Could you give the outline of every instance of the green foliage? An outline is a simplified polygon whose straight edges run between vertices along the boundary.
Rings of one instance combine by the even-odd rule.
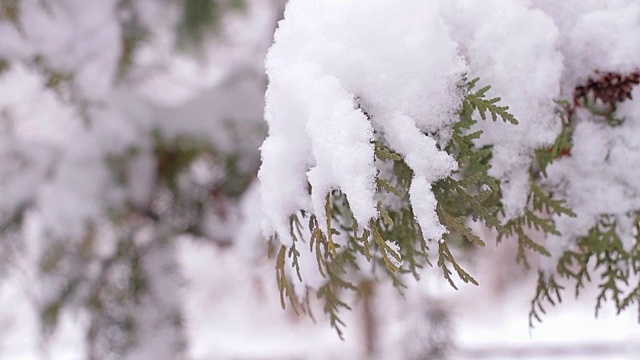
[[[349,309],[349,305],[339,297],[344,290],[361,291],[354,284],[361,283],[363,275],[359,268],[357,258],[365,259],[389,276],[400,292],[404,286],[402,274],[411,274],[418,279],[418,270],[426,264],[431,265],[430,245],[423,237],[410,204],[408,193],[414,174],[402,157],[385,143],[384,138],[379,136],[375,141],[375,163],[379,171],[375,181],[381,199],[378,203],[378,217],[365,224],[358,224],[351,213],[346,196],[336,189],[328,194],[325,209],[326,224],[319,224],[315,215],[300,212],[291,216],[290,234],[294,243],[288,249],[290,265],[285,262],[286,245],[281,247],[275,264],[282,305],[286,305],[285,297],[297,313],[301,307],[305,312],[311,310],[296,296],[285,269],[288,265],[294,268],[301,282],[297,248],[307,241],[310,251],[315,253],[319,273],[326,279],[316,294],[321,301],[332,325],[341,337],[344,324],[338,314],[340,309]],[[503,224],[500,214],[502,208],[499,182],[489,174],[492,151],[490,147],[478,148],[474,142],[482,136],[482,131],[471,131],[477,114],[485,121],[488,112],[494,121],[498,119],[514,125],[518,123],[514,116],[508,112],[508,107],[499,105],[500,98],[485,99],[489,87],[474,91],[477,79],[465,83],[461,90],[466,93],[459,112],[460,118],[451,128],[450,140],[443,149],[453,156],[459,164],[457,172],[431,185],[438,204],[436,210],[441,223],[447,227],[448,232],[437,245],[436,264],[452,287],[456,288],[454,276],[466,283],[478,284],[474,277],[458,262],[451,250],[452,246],[485,246],[485,242],[469,225],[469,221],[481,222],[485,227],[496,230],[500,237],[518,236],[523,255],[518,257],[525,261],[524,249],[528,248],[544,254],[549,254],[541,245],[535,243],[528,234],[531,229],[557,233],[552,221],[544,216],[554,213],[572,215],[571,211],[563,206],[562,201],[554,199],[534,183],[529,198],[530,207],[523,216]],[[308,230],[301,225],[308,222]]]
[[[168,139],[150,133],[153,146],[127,149],[121,153],[109,154],[105,160],[112,171],[114,187],[124,195],[130,188],[128,182],[140,180],[131,178],[132,161],[139,156],[150,156],[156,161],[148,203],[108,203],[105,216],[94,223],[87,223],[82,235],[77,238],[59,238],[46,233],[37,275],[47,283],[47,296],[40,310],[43,334],[48,335],[55,330],[62,315],[66,312],[80,309],[88,315],[87,350],[89,358],[104,358],[99,354],[122,355],[136,341],[140,307],[148,297],[152,282],[159,279],[144,266],[149,256],[155,256],[169,244],[169,240],[186,233],[197,237],[210,236],[213,241],[222,244],[229,239],[219,239],[204,233],[205,214],[224,219],[230,204],[235,205],[255,177],[259,163],[248,163],[236,148],[228,152],[209,146],[205,140],[181,137]],[[54,92],[61,101],[74,107],[87,126],[91,125],[92,111],[105,105],[87,98],[76,84],[76,73],[67,69],[61,70],[54,59],[40,53],[29,58],[17,60],[0,59],[0,77],[18,61],[40,74],[46,87]],[[115,14],[120,22],[121,46],[117,82],[126,80],[135,63],[137,52],[154,30],[145,28],[135,0],[118,0]],[[23,250],[20,234],[25,216],[34,206],[31,199],[6,212],[0,213],[0,225],[2,268]],[[189,9],[182,24],[185,38],[204,40],[204,34],[214,28],[225,11],[242,8],[245,2],[236,0],[200,1],[215,7],[215,18],[207,17],[192,6],[199,1],[177,1]],[[21,0],[0,0],[0,24],[13,27],[25,37]],[[199,161],[207,162],[220,176],[211,184],[193,184],[193,164]],[[47,15],[55,18],[56,5],[49,1],[37,0],[38,4]],[[113,242],[115,250],[96,245],[96,236]],[[138,242],[141,233],[148,233],[151,228],[154,232],[153,239]],[[168,314],[175,325],[181,322],[180,314]],[[109,231],[96,235],[96,227]],[[50,176],[58,176],[52,167]]]
[[[40,273],[52,282],[60,283],[57,294],[45,303],[41,312],[43,332],[48,335],[54,331],[63,310],[73,304],[84,303],[90,315],[90,341],[104,340],[99,333],[113,333],[117,329],[120,334],[118,343],[111,343],[109,348],[124,350],[134,342],[136,335],[135,326],[132,322],[134,307],[145,293],[147,287],[146,277],[141,262],[144,254],[157,244],[138,246],[130,238],[122,237],[118,242],[116,250],[112,255],[100,261],[96,261],[95,238],[96,234],[93,226],[89,226],[85,236],[79,242],[64,240],[56,241],[47,248],[40,264]],[[96,266],[97,274],[91,275],[78,270]]]
[[[453,280],[451,276],[452,274],[451,270],[447,267],[447,263],[450,263],[453,267],[460,279],[467,283],[471,282],[472,284],[476,285],[480,284],[475,279],[460,266],[454,258],[450,251],[446,242],[440,242],[439,245],[438,255],[438,260],[437,265],[442,269],[445,278],[454,289],[458,289]]]
[[[572,145],[572,137],[575,125],[575,120],[572,109],[570,112],[570,104],[566,101],[555,101],[561,108],[557,109],[556,114],[561,119],[562,128],[560,133],[554,142],[550,147],[538,149],[535,152],[535,159],[540,172],[546,177],[546,169],[552,162],[564,156],[570,156]]]
[[[586,236],[578,238],[575,247],[564,252],[557,263],[556,272],[557,276],[574,282],[574,295],[578,297],[587,284],[593,281],[592,276],[596,274],[598,281],[598,292],[595,310],[596,316],[606,301],[611,300],[619,313],[635,303],[640,315],[640,284],[636,281],[640,273],[640,237],[637,231],[640,225],[640,213],[624,215],[634,218],[633,223],[635,235],[632,244],[625,244],[616,230],[617,226],[617,220],[615,216],[603,215],[595,226],[591,228]],[[542,302],[546,301],[555,305],[552,297],[539,294],[547,294],[554,291],[557,302],[561,301],[560,290],[565,289],[554,280],[546,282],[539,280],[535,298],[532,302],[532,308],[538,307],[543,313]],[[530,315],[540,321],[540,317],[535,312]],[[543,279],[547,275],[541,274],[539,279]]]
[[[355,254],[370,251],[370,245],[367,240],[356,236],[349,237],[349,243],[344,250],[332,240],[333,236],[342,234],[330,224],[339,222],[345,211],[349,211],[345,196],[338,192],[327,195],[327,224],[329,229],[326,233],[321,227],[315,215],[308,216],[304,211],[291,216],[290,221],[291,235],[294,241],[288,252],[292,267],[296,270],[296,274],[299,280],[303,281],[299,271],[299,252],[296,247],[307,241],[311,251],[315,252],[318,270],[322,277],[329,280],[315,292],[317,296],[323,303],[323,310],[329,317],[331,324],[342,338],[342,328],[345,324],[339,317],[338,312],[340,308],[350,309],[349,305],[340,299],[340,292],[344,289],[355,291],[359,289],[348,278],[348,269],[358,269]],[[295,313],[303,312],[311,314],[308,293],[305,299],[298,299],[286,274],[287,265],[285,259],[287,249],[283,244],[279,251],[276,263],[276,273],[281,299],[281,305],[286,308],[286,297]],[[306,239],[301,219],[308,223],[308,240]],[[341,224],[340,230],[358,232],[348,225]]]
[[[201,160],[208,162],[213,167],[220,168],[224,175],[213,186],[212,195],[228,197],[238,199],[246,190],[257,173],[257,163],[250,166],[241,167],[239,156],[233,151],[224,151],[212,145],[207,139],[190,136],[179,136],[173,139],[167,138],[157,131],[154,134],[154,155],[157,160],[157,167],[156,171],[162,181],[166,185],[174,192],[179,192],[179,184],[182,175],[189,172],[194,162]],[[122,154],[128,159],[138,153],[133,149]]]
[[[117,81],[124,81],[134,65],[136,55],[141,46],[147,41],[150,36],[150,30],[146,28],[140,19],[140,17],[135,8],[134,0],[120,0],[118,4],[118,13],[121,30],[121,51],[118,63],[118,68]]]
[[[532,178],[531,183],[531,191],[528,197],[528,206],[522,215],[508,221],[504,227],[506,231],[503,232],[498,235],[498,241],[501,241],[503,237],[517,237],[518,241],[518,251],[516,259],[519,264],[521,261],[526,268],[531,268],[526,254],[526,250],[530,250],[545,256],[551,255],[542,245],[534,241],[528,231],[533,230],[544,233],[546,235],[561,235],[551,218],[552,215],[565,215],[574,217],[575,213],[570,209],[564,206],[564,201],[554,199],[548,194]]]
[[[561,302],[561,291],[565,288],[557,283],[554,276],[547,277],[541,270],[538,274],[538,278],[534,297],[531,302],[531,308],[529,314],[529,325],[531,329],[534,325],[534,317],[537,321],[541,321],[541,317],[540,313],[547,313],[542,303],[548,302],[552,305]]]
[[[220,27],[221,16],[227,11],[239,10],[243,10],[245,6],[245,0],[181,0],[181,17],[177,27],[177,44],[182,50],[200,46],[206,40],[208,35],[219,31]]]
[[[178,40],[181,45],[185,42],[189,42],[198,44],[202,42],[206,33],[213,30],[217,29],[219,20],[219,3],[215,0],[185,0],[182,4],[182,17],[178,25]]]
[[[557,262],[554,274],[540,274],[530,314],[530,325],[533,326],[533,319],[541,321],[540,312],[544,313],[543,303],[547,302],[552,305],[561,302],[561,291],[566,288],[557,281],[563,279],[573,283],[574,294],[577,299],[586,285],[594,280],[598,282],[598,292],[595,309],[596,316],[606,301],[612,301],[618,313],[635,303],[640,317],[640,286],[637,281],[640,270],[640,238],[638,234],[640,223],[640,213],[634,212],[625,214],[601,214],[595,224],[586,235],[573,240],[574,245],[563,252]],[[618,126],[624,122],[616,113],[618,103],[630,98],[631,91],[637,83],[628,81],[635,75],[624,76],[620,74],[608,73],[600,76],[597,81],[590,80],[586,86],[576,86],[573,102],[563,101],[555,102],[559,105],[558,114],[563,128],[554,144],[549,148],[536,150],[536,158],[541,174],[546,177],[546,167],[557,159],[571,155],[574,130],[577,122],[576,109],[581,107],[587,110],[595,119],[604,120],[609,126]],[[562,202],[545,197],[540,188],[534,188],[534,205],[548,213],[562,214],[575,216]],[[619,217],[631,218],[634,231],[633,239],[623,242],[617,229]],[[543,228],[548,223],[543,220],[534,223]],[[555,234],[548,227],[545,232]]]
[[[10,66],[10,64],[7,60],[0,58],[0,76],[4,73],[9,70]]]
[[[483,120],[486,120],[486,115],[487,111],[491,114],[492,120],[496,121],[499,116],[504,121],[513,124],[518,124],[518,122],[512,114],[508,112],[509,108],[508,106],[500,106],[496,104],[502,99],[498,97],[487,99],[485,97],[487,92],[490,90],[491,86],[486,86],[474,93],[472,91],[466,96],[463,102],[463,113],[471,113],[477,110]],[[471,91],[476,85],[480,78],[476,78],[467,84],[468,89]]]
[[[21,15],[20,0],[0,0],[0,21],[7,21],[9,22],[18,29],[21,29]]]
[[[40,259],[39,276],[49,283],[53,293],[41,307],[42,333],[49,336],[56,328],[64,312],[81,308],[87,312],[90,321],[87,336],[88,352],[95,355],[107,352],[125,353],[135,343],[139,333],[137,313],[150,289],[150,282],[159,280],[151,277],[144,265],[145,261],[166,247],[174,237],[184,234],[200,237],[211,235],[203,233],[202,226],[207,212],[223,217],[218,207],[226,202],[237,202],[255,176],[258,166],[244,168],[238,165],[237,158],[196,139],[185,137],[167,138],[156,132],[153,146],[149,148],[131,148],[106,159],[116,185],[125,189],[131,179],[131,166],[135,158],[145,154],[152,155],[156,162],[152,195],[148,204],[127,203],[112,210],[102,225],[89,223],[80,238],[49,238]],[[196,184],[187,181],[192,174],[192,165],[198,161],[207,161],[222,174],[234,171],[234,176],[222,176],[211,184]],[[27,203],[3,217],[0,223],[0,234],[7,244],[11,233],[20,231],[24,215],[33,204]],[[105,255],[104,245],[98,250],[96,228],[107,225],[114,233],[111,239],[117,246]],[[151,229],[158,232],[148,241],[137,241],[141,231]],[[175,322],[181,322],[179,314],[170,314]],[[211,239],[222,244],[225,239]],[[165,197],[162,204],[154,200]],[[291,248],[288,253],[294,253],[297,249]],[[5,256],[3,247],[0,254]]]
[[[283,289],[280,294],[281,305],[284,310],[286,307],[285,296],[289,299],[292,307],[297,313],[296,299],[294,291],[286,276],[284,268],[285,256],[287,252],[285,246],[282,246],[278,254],[276,262],[276,269],[277,281],[279,288]],[[297,259],[300,254],[295,251],[295,246],[291,248],[290,253],[293,257],[294,261],[294,267],[297,263]],[[299,275],[299,267],[297,267],[298,273]]]

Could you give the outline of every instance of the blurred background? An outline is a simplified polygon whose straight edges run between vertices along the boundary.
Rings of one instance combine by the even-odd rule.
[[[597,320],[588,287],[579,303],[568,296],[559,306],[548,308],[542,323],[529,328],[529,312],[537,274],[515,263],[516,247],[508,241],[463,255],[481,286],[465,285],[455,292],[435,269],[425,268],[419,282],[409,280],[401,295],[381,273],[363,281],[360,295],[353,295],[354,309],[344,313],[345,339],[341,341],[324,316],[321,304],[312,304],[313,317],[280,308],[274,265],[261,231],[262,212],[256,174],[260,164],[259,148],[267,132],[263,116],[263,98],[267,83],[262,64],[287,1],[277,0],[0,0],[0,359],[564,359],[635,359],[640,357],[640,331],[636,311],[617,315],[603,308]]]

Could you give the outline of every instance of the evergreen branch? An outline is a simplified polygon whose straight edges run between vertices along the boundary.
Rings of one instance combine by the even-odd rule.
[[[304,238],[302,232],[302,226],[298,217],[295,213],[290,216],[290,233],[295,242],[299,240],[304,241]]]
[[[391,185],[388,179],[381,178],[377,177],[376,180],[377,186],[379,190],[384,190],[388,192],[397,196],[402,197],[403,195],[402,191],[401,191],[397,188]]]
[[[531,221],[524,217],[519,217],[511,220],[505,225],[506,233],[499,233],[497,239],[499,243],[504,236],[517,236],[518,246],[518,252],[516,256],[516,263],[522,263],[528,269],[530,268],[530,264],[527,258],[526,251],[528,249],[538,253],[544,256],[551,256],[548,250],[543,246],[534,241],[526,232],[523,226],[526,223]]]
[[[326,223],[321,230],[317,218],[312,214],[309,219],[310,249],[315,252],[319,271],[327,281],[316,293],[324,302],[324,310],[341,338],[344,324],[338,315],[339,308],[348,308],[347,304],[338,298],[338,290],[358,290],[345,277],[353,271],[359,271],[357,258],[360,253],[369,261],[383,262],[396,288],[400,289],[404,286],[399,274],[410,272],[418,279],[418,270],[426,263],[430,265],[427,244],[423,237],[410,204],[408,193],[414,175],[413,171],[399,154],[384,143],[383,136],[371,142],[375,145],[374,162],[392,162],[392,173],[383,177],[376,175],[376,189],[378,193],[387,193],[395,196],[393,206],[385,207],[381,200],[377,202],[377,217],[369,220],[362,232],[349,207],[347,196],[338,191],[328,192],[325,205]],[[459,121],[452,125],[449,140],[444,149],[458,161],[458,171],[431,185],[437,201],[436,210],[441,223],[450,231],[446,239],[466,238],[470,243],[485,247],[485,242],[467,224],[468,220],[482,220],[486,226],[498,230],[498,240],[505,236],[518,237],[518,261],[530,266],[525,252],[533,251],[549,257],[549,252],[528,235],[527,230],[540,230],[547,234],[559,234],[553,221],[542,214],[558,214],[575,216],[562,200],[554,199],[533,182],[528,198],[528,208],[521,216],[503,224],[497,213],[501,210],[499,181],[488,174],[493,150],[490,146],[479,148],[474,144],[482,135],[482,131],[473,131],[475,111],[484,120],[490,115],[495,122],[499,118],[514,125],[518,123],[507,107],[499,104],[500,97],[486,98],[490,87],[473,91],[478,79],[467,83],[467,93],[462,103]],[[466,283],[479,284],[454,258],[447,242],[439,241],[437,266],[442,269],[445,279],[455,288],[453,273]],[[290,219],[290,231],[294,240],[305,238],[298,217]],[[343,233],[347,241],[340,247],[333,241],[333,235]],[[293,268],[297,266],[297,250],[293,246],[289,251]],[[554,301],[549,292],[541,288],[539,298]],[[282,279],[279,284],[286,296],[287,287]],[[371,252],[372,243],[380,252]],[[531,302],[543,311],[541,303]],[[532,312],[529,317],[538,318],[537,312]],[[386,171],[390,166],[377,167]],[[436,133],[424,136],[440,136]],[[630,297],[627,303],[631,303],[634,298]],[[395,239],[395,244],[387,239]]]
[[[385,146],[380,142],[376,141],[375,144],[375,154],[377,158],[383,161],[401,161],[402,159],[400,155],[393,151],[389,148]]]
[[[476,92],[467,94],[464,100],[463,109],[466,108],[466,112],[477,110],[480,114],[483,121],[487,119],[486,112],[490,113],[493,121],[496,121],[499,116],[504,122],[508,122],[515,125],[519,124],[514,115],[509,112],[509,107],[496,105],[502,98],[497,97],[489,99],[485,99],[485,95],[491,87],[489,86],[485,86]],[[477,82],[478,79],[475,79],[467,85],[470,91]]]
[[[371,254],[369,241],[368,241],[370,234],[369,230],[365,229],[363,232],[363,235],[359,238],[363,244],[364,246],[364,254],[368,261],[371,261]],[[356,238],[358,238],[357,236],[356,234]]]
[[[456,192],[460,197],[463,202],[470,206],[473,211],[470,215],[473,221],[477,221],[478,218],[482,219],[489,228],[494,228],[499,232],[505,232],[506,230],[496,215],[499,209],[497,206],[487,205],[482,204],[494,193],[490,188],[474,196],[466,192],[463,188],[472,186],[481,187],[480,181],[485,179],[486,175],[478,172],[479,176],[475,176],[473,182],[459,182],[452,179],[448,179],[451,183],[451,187],[455,189]]]
[[[382,201],[378,201],[377,208],[381,218],[388,226],[393,227],[395,225],[393,220],[390,216],[386,209],[382,206]]]
[[[535,150],[534,154],[541,172],[545,177],[547,176],[546,169],[552,162],[564,156],[571,156],[573,126],[571,122],[568,126],[563,120],[563,128],[551,147],[542,148]]]
[[[293,289],[287,278],[284,268],[285,262],[286,246],[282,245],[277,257],[276,266],[277,283],[279,288],[281,305],[282,309],[286,309],[285,296],[289,299],[290,304],[296,314],[299,314],[297,303],[297,298]]]
[[[437,207],[437,212],[441,221],[447,228],[450,232],[457,233],[463,236],[468,240],[473,243],[482,247],[486,245],[484,241],[478,236],[465,224],[466,220],[466,216],[454,217],[449,214],[439,205]]]
[[[326,243],[324,240],[324,235],[317,225],[317,221],[314,216],[312,219],[316,224],[311,231],[312,231],[310,242],[310,250],[313,251],[313,247],[315,243],[315,249],[316,259],[318,267],[319,272],[323,278],[327,278],[325,272],[323,269],[326,265],[324,259],[322,251],[321,244]]]
[[[326,202],[325,206],[326,218],[327,233],[326,235],[328,250],[329,254],[335,259],[337,256],[337,249],[336,251],[337,246],[333,240],[333,234],[335,233],[331,223],[332,215],[332,208],[329,193],[326,196]]]
[[[529,327],[534,328],[534,318],[538,322],[542,321],[540,312],[545,315],[546,313],[542,303],[546,301],[554,306],[562,301],[561,292],[564,288],[556,282],[553,276],[547,278],[542,271],[539,271],[535,294],[531,302],[531,306],[529,314]]]
[[[329,320],[331,325],[336,331],[341,340],[344,340],[342,328],[346,326],[343,320],[341,320],[338,314],[340,308],[351,310],[349,305],[339,299],[334,290],[331,282],[328,282],[317,290],[317,295],[318,299],[324,299],[324,304],[323,309],[325,314],[329,315]]]
[[[539,216],[535,213],[528,209],[526,209],[523,219],[529,229],[541,230],[548,234],[561,235],[561,233],[556,229],[555,224],[552,219],[546,219]]]
[[[458,290],[451,276],[453,272],[448,268],[446,264],[449,263],[453,266],[458,276],[463,282],[468,283],[470,282],[475,285],[479,285],[477,281],[468,273],[460,266],[454,258],[447,245],[445,241],[440,241],[439,244],[438,254],[439,254],[437,265],[443,270],[444,277],[454,289]]]
[[[384,262],[390,272],[394,273],[399,271],[399,267],[394,264],[399,263],[401,260],[400,254],[399,254],[385,242],[374,220],[371,220],[370,223],[371,232],[373,236],[375,241],[378,246],[383,257]],[[396,262],[390,259],[389,254],[396,260]]]
[[[464,179],[457,181],[453,179],[450,179],[452,187],[457,188],[462,188],[467,189],[471,187],[476,186],[483,180],[486,175],[482,171],[478,171],[465,177]]]
[[[302,282],[302,277],[301,277],[299,261],[300,252],[296,249],[295,244],[290,248],[288,256],[292,259],[292,266],[296,271],[297,276],[300,282]]]
[[[531,194],[532,202],[534,210],[546,212],[552,214],[563,214],[572,217],[576,217],[575,212],[571,209],[565,206],[566,200],[558,200],[554,199],[543,191],[535,181],[531,181]]]

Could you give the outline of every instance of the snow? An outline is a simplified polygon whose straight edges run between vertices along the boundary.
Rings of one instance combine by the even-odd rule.
[[[577,214],[576,218],[557,218],[559,228],[563,234],[562,248],[570,247],[572,240],[578,236],[584,236],[596,222],[600,214],[614,214],[621,224],[616,230],[629,246],[629,226],[623,226],[628,213],[639,210],[637,181],[638,173],[637,163],[640,147],[637,139],[640,92],[636,86],[633,92],[633,100],[619,104],[618,117],[627,119],[621,126],[613,127],[606,125],[602,118],[597,118],[584,111],[577,112],[578,120],[573,137],[571,156],[560,159],[552,164],[549,169],[548,184],[557,190],[560,197],[565,198]],[[579,2],[575,1],[561,2],[541,0],[533,1],[534,5],[549,15],[560,29],[558,45],[564,59],[564,67],[561,84],[563,90],[562,98],[571,99],[575,86],[584,84],[588,77],[596,78],[595,69],[602,72],[615,71],[626,74],[640,68],[640,40],[637,35],[640,28],[640,8],[637,2],[621,0],[599,2],[595,1]],[[604,33],[597,29],[608,29]]]
[[[547,172],[549,177],[544,182],[557,192],[578,215],[574,218],[560,217],[555,220],[563,236],[555,241],[560,243],[559,250],[569,249],[575,237],[585,236],[597,222],[601,214],[612,215],[618,222],[616,232],[623,241],[626,249],[630,249],[637,240],[633,232],[636,214],[640,206],[640,190],[636,180],[639,176],[637,164],[640,159],[640,143],[637,136],[640,105],[639,94],[637,87],[633,92],[634,100],[620,104],[618,116],[627,119],[620,126],[612,127],[606,124],[602,118],[598,118],[582,113],[581,121],[576,124],[571,152],[571,156],[564,157],[551,164]],[[553,254],[557,257],[562,253],[558,251]]]
[[[529,181],[528,169],[531,162],[531,154],[533,150],[554,141],[560,127],[555,117],[553,100],[558,98],[560,90],[560,79],[563,68],[563,56],[557,45],[559,34],[558,28],[548,15],[539,10],[531,9],[524,1],[489,1],[486,6],[480,7],[472,1],[461,0],[451,2],[447,15],[453,25],[452,32],[470,69],[469,79],[480,77],[478,88],[487,85],[492,85],[488,97],[502,97],[501,103],[509,106],[509,111],[518,119],[519,125],[499,122],[481,121],[475,126],[484,132],[477,145],[494,145],[490,174],[500,180],[506,214],[508,218],[518,215],[525,208]]]
[[[400,249],[397,243],[393,241],[387,240],[385,242],[387,246],[388,246],[392,249],[394,253],[399,254],[400,254]],[[402,258],[398,259],[390,254],[389,259],[394,266],[400,269],[403,264],[403,262]]]
[[[417,175],[411,199],[413,205],[424,210],[419,219],[424,235],[431,239],[439,239],[445,231],[435,214],[435,201],[429,184],[447,175],[456,168],[455,161],[447,154],[437,149],[434,140],[420,135],[420,131],[440,131],[454,120],[454,107],[460,96],[456,85],[466,68],[433,3],[421,1],[407,1],[400,5],[382,1],[290,1],[275,36],[275,42],[268,54],[266,64],[269,86],[266,95],[265,117],[269,125],[269,135],[262,147],[262,163],[260,175],[266,217],[265,236],[277,234],[284,244],[289,244],[288,217],[299,209],[310,210],[323,224],[325,197],[330,190],[339,189],[346,195],[357,222],[364,228],[371,218],[377,217],[374,198],[376,169],[373,164],[373,133],[376,129],[386,141],[403,155]],[[395,24],[390,28],[377,26],[383,22]],[[307,181],[311,188],[311,195],[306,194]]]
[[[290,308],[284,312],[280,306],[272,263],[263,258],[251,261],[251,270],[246,269],[247,261],[242,252],[231,250],[221,250],[196,242],[186,241],[180,243],[179,258],[183,266],[185,279],[189,285],[189,291],[185,294],[186,330],[191,341],[188,354],[192,359],[256,359],[273,357],[282,359],[308,357],[324,358],[331,357],[341,358],[346,354],[358,354],[357,329],[347,330],[347,338],[352,341],[341,342],[331,328],[314,323],[309,317],[297,317]],[[318,307],[313,315],[320,316],[322,310]],[[216,263],[218,267],[212,267],[211,263]]]

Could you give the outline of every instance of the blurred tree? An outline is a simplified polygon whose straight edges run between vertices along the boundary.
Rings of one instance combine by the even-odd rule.
[[[264,135],[262,116],[264,79],[260,57],[270,43],[271,34],[282,9],[280,2],[260,1],[248,6],[244,1],[206,0],[164,1],[142,0],[59,1],[1,0],[0,11],[0,105],[0,184],[4,198],[0,202],[0,253],[4,270],[8,262],[22,264],[37,284],[33,300],[40,311],[44,337],[53,334],[62,316],[71,312],[89,314],[86,328],[87,358],[148,358],[155,353],[164,358],[179,358],[186,346],[176,242],[184,236],[218,246],[229,246],[240,223],[240,202],[255,177],[259,163],[258,145]],[[173,76],[181,76],[186,93],[156,85]],[[253,38],[223,31],[235,27],[256,27]],[[190,67],[201,71],[216,70],[211,77],[179,73]]]

